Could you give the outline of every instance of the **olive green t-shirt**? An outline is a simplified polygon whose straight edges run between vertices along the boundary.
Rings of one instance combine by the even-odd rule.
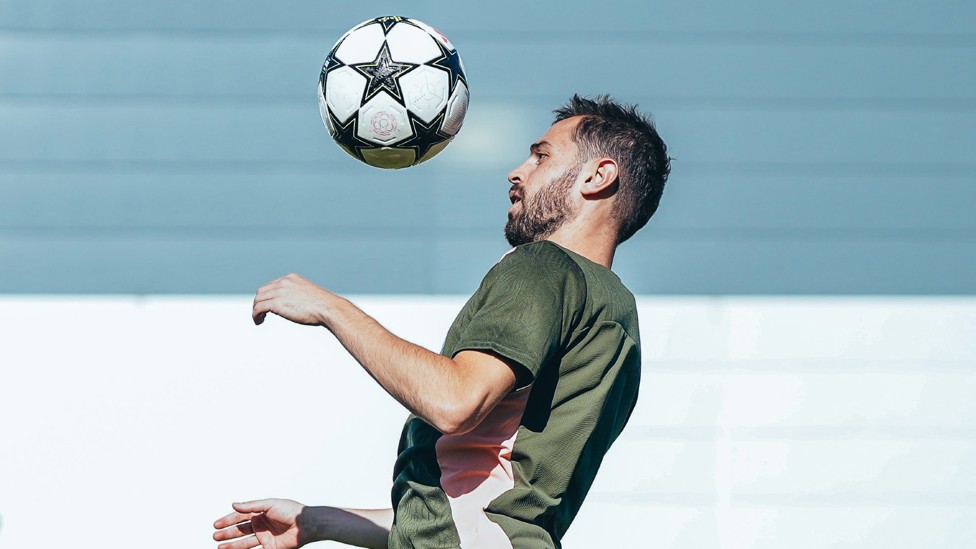
[[[547,240],[520,246],[505,256],[486,276],[477,292],[466,303],[448,332],[442,354],[452,357],[464,349],[493,352],[517,364],[518,384],[474,431],[449,437],[415,416],[408,417],[401,438],[392,494],[395,519],[390,538],[390,548],[557,547],[585,497],[607,450],[623,429],[635,405],[640,375],[640,350],[635,299],[610,270]]]

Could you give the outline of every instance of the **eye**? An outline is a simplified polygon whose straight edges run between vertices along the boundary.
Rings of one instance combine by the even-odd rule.
[[[534,154],[535,158],[535,163],[536,165],[540,164],[543,160],[549,156],[548,154],[540,152],[538,152]]]

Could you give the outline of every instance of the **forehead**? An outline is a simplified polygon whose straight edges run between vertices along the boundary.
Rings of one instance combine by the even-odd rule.
[[[575,151],[577,147],[574,137],[575,131],[580,121],[581,117],[578,116],[565,119],[554,123],[540,139],[540,143],[544,141],[558,149],[567,149]]]

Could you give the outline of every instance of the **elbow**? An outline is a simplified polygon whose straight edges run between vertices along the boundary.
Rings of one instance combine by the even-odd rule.
[[[462,422],[439,421],[432,425],[445,436],[457,436],[465,434],[470,431],[473,427],[467,427],[467,425]]]
[[[432,426],[446,436],[456,436],[465,434],[469,432],[479,425],[483,417],[477,413],[477,408],[460,402],[443,403],[428,421]]]

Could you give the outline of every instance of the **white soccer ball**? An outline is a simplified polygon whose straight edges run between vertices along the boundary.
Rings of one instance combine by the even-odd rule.
[[[345,33],[334,46],[323,64],[318,89],[320,111],[323,122],[336,143],[350,155],[370,165],[382,168],[402,168],[415,165],[430,159],[446,147],[460,129],[468,106],[469,92],[462,62],[457,51],[448,39],[434,28],[418,20],[397,16],[387,16],[365,21]]]

